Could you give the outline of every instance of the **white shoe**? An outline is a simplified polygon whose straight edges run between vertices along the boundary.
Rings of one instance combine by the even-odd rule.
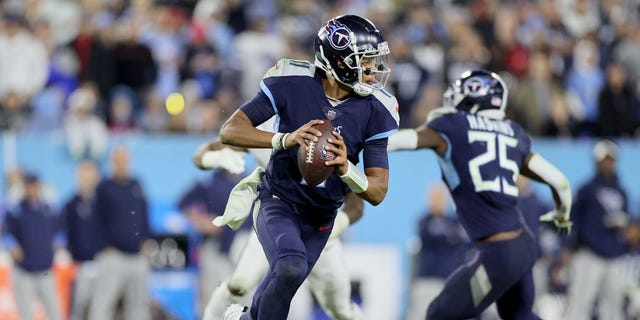
[[[239,320],[242,315],[246,310],[246,307],[243,306],[239,304],[231,304],[226,310],[224,313],[223,318],[225,320]]]

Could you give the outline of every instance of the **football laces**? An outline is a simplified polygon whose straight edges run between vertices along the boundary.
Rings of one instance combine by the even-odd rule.
[[[313,155],[316,143],[312,141],[308,140],[308,146],[305,161],[307,163],[313,163]]]

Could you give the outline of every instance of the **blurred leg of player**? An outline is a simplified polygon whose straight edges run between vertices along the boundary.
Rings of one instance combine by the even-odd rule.
[[[604,261],[598,258],[592,253],[586,249],[580,249],[574,254],[571,270],[572,275],[568,292],[568,302],[567,319],[578,320],[582,320],[591,319],[591,312],[603,279],[604,273]]]
[[[228,256],[224,254],[219,250],[220,246],[220,242],[216,239],[206,239],[202,244],[200,253],[201,257],[201,268],[199,302],[200,304],[199,310],[203,310],[216,287],[220,285],[233,271],[233,266]]]
[[[479,256],[471,262],[462,266],[449,277],[442,292],[429,306],[426,319],[465,319],[477,316],[492,303],[500,298],[506,297],[505,292],[517,294],[528,293],[525,286],[519,289],[520,281],[526,281],[527,277],[531,280],[531,270],[536,257],[534,237],[527,230],[515,239],[502,241],[478,243]],[[504,313],[515,312],[525,313],[520,319],[540,319],[529,310],[525,312],[521,310],[510,310],[504,308]],[[528,301],[527,295],[509,298]],[[534,285],[530,282],[530,291]]]
[[[48,320],[61,320],[62,316],[60,304],[58,297],[57,289],[55,285],[55,281],[53,277],[45,275],[34,278],[36,286],[35,286],[37,294],[45,309],[46,314]]]
[[[86,319],[88,315],[89,304],[90,304],[92,292],[96,291],[96,266],[94,261],[80,263],[78,272],[74,281],[73,290],[71,314],[71,320],[79,320]]]
[[[316,264],[307,278],[308,285],[313,294],[322,308],[332,319],[339,320],[353,320],[364,319],[364,315],[358,305],[351,301],[351,287],[350,278],[343,257],[342,243],[337,239],[331,239],[327,243]]]
[[[203,315],[203,320],[217,320],[222,319],[222,315],[229,305],[237,302],[248,293],[254,290],[267,272],[269,266],[255,232],[251,232],[245,248],[242,253],[234,270],[231,277],[228,281],[222,282],[214,291],[210,298]]]
[[[442,290],[445,283],[445,279],[435,278],[417,278],[412,280],[410,286],[410,293],[409,302],[406,319],[404,320],[423,320],[425,317],[428,305],[435,299]]]
[[[12,283],[18,314],[20,319],[32,319],[33,311],[33,302],[35,298],[35,283],[29,276],[27,272],[23,271],[20,267],[14,266],[12,272]]]
[[[534,302],[535,291],[532,272],[530,272],[508,290],[505,294],[496,301],[496,306],[501,319],[535,319],[531,317],[531,312]]]

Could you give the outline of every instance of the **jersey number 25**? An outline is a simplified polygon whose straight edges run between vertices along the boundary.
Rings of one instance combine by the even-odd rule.
[[[469,170],[476,192],[486,191],[499,192],[516,197],[518,196],[518,190],[514,183],[519,173],[519,167],[516,162],[507,157],[507,147],[515,148],[518,144],[518,140],[510,137],[490,132],[478,131],[468,131],[468,143],[479,142],[485,142],[487,148],[485,152],[475,157],[469,161]],[[511,180],[499,175],[494,180],[483,180],[479,167],[496,161],[499,167],[512,172]]]

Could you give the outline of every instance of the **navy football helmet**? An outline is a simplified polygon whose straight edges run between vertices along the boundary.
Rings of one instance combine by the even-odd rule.
[[[495,73],[485,70],[472,70],[462,73],[460,77],[451,84],[444,94],[444,105],[447,107],[452,107],[465,112],[474,113],[478,113],[484,116],[500,119],[504,118],[508,95],[508,89],[505,83],[500,76]]]
[[[342,15],[329,20],[318,32],[315,42],[315,65],[334,77],[338,82],[351,88],[360,96],[366,96],[384,87],[388,79],[390,72],[387,62],[387,56],[390,52],[389,46],[382,36],[380,32],[371,21],[356,15]],[[363,75],[374,75],[374,80],[363,82]]]

